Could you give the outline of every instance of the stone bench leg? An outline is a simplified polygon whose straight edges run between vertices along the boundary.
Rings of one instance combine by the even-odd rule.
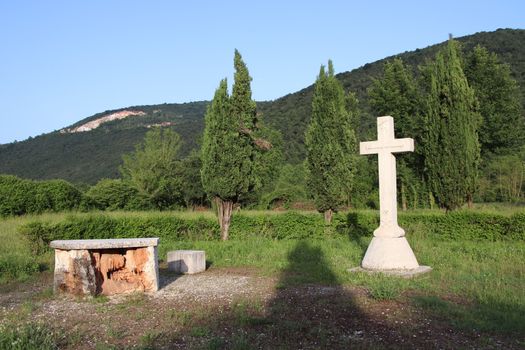
[[[91,256],[88,250],[65,250],[55,249],[54,293],[64,292],[79,295],[85,295],[87,294],[96,295],[97,289],[95,270],[92,264]]]
[[[191,250],[178,250],[176,251],[171,251],[167,253],[168,270],[173,271],[179,273],[192,274],[199,273],[205,271],[206,265],[205,255],[205,251]]]

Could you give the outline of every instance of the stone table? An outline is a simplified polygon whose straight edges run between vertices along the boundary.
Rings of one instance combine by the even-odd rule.
[[[159,287],[159,278],[157,252],[159,238],[130,238],[126,239],[99,239],[77,240],[54,240],[49,245],[55,249],[54,293],[63,292],[78,295],[96,295],[100,294],[107,295],[134,292],[134,291],[151,292],[157,291]]]

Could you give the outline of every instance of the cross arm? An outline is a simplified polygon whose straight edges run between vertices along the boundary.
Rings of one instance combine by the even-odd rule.
[[[360,142],[360,155],[377,154],[383,152],[395,153],[404,152],[414,152],[414,140],[411,138],[403,138],[401,139],[396,139],[390,140],[386,142],[380,140],[378,141]]]
[[[360,155],[377,154],[380,146],[378,141],[370,141],[366,142],[360,142]]]

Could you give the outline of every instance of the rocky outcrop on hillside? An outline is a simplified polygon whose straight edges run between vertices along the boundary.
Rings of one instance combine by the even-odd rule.
[[[59,132],[64,133],[74,133],[90,131],[97,128],[102,124],[110,121],[123,119],[132,116],[143,116],[147,114],[143,111],[135,110],[124,110],[122,111],[116,112],[94,120],[74,128],[63,129]]]

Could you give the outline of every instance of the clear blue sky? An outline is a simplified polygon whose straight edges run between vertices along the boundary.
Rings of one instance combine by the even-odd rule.
[[[271,100],[296,91],[314,82],[319,66],[332,58],[336,72],[348,71],[387,56],[428,46],[446,40],[451,32],[455,37],[502,28],[525,28],[525,1],[465,1],[461,0],[421,1],[284,1],[197,1],[123,1],[101,0],[77,1],[5,0],[0,2],[0,144],[59,129],[98,112],[134,105],[210,100],[221,78],[233,76],[233,55],[235,47],[241,52],[253,78],[252,89],[255,100]]]

